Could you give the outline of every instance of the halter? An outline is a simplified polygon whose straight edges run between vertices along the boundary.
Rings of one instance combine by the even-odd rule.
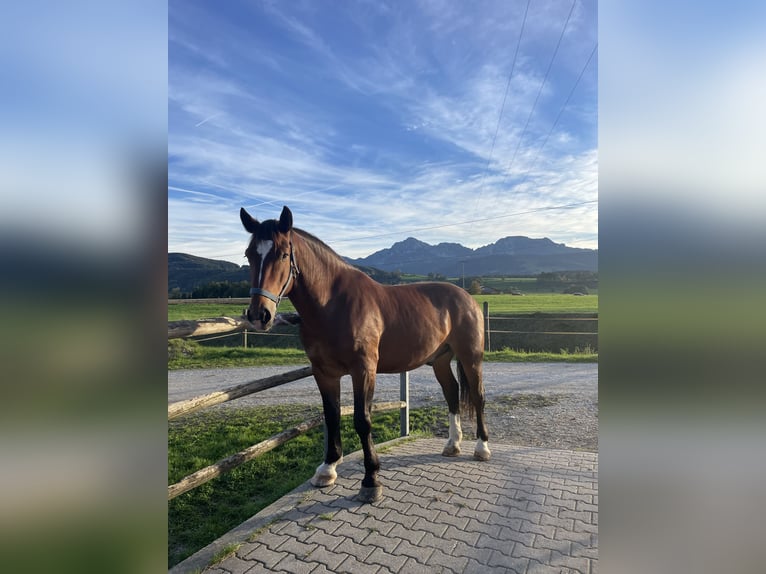
[[[257,295],[261,295],[273,301],[278,306],[282,299],[291,281],[301,273],[295,261],[292,240],[289,241],[290,251],[290,268],[288,277],[279,294],[280,295],[275,295],[269,291],[261,288],[251,287],[250,292],[250,296]]]

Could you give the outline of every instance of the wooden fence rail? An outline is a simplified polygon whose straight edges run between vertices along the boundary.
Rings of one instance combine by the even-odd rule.
[[[174,403],[168,406],[168,419],[170,420],[197,410],[232,400],[254,393],[307,377],[312,376],[312,368],[308,366],[299,369],[276,375],[262,379],[244,383],[234,387]]]
[[[207,335],[245,330],[250,324],[245,318],[241,317],[236,318],[228,317],[218,317],[216,318],[211,318],[191,320],[183,320],[168,322],[168,339]]]
[[[299,424],[246,449],[223,459],[214,464],[194,472],[173,485],[168,486],[168,500],[195,488],[273,449],[323,423],[324,417],[320,415]],[[372,405],[372,412],[405,408],[405,402],[388,402],[386,403],[376,403]],[[353,406],[343,406],[340,414],[344,416],[353,413]]]

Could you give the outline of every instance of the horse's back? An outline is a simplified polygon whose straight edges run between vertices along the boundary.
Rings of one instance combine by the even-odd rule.
[[[465,322],[469,323],[482,322],[482,313],[477,303],[467,291],[450,283],[442,282],[423,282],[396,286],[391,289],[406,292],[417,293],[416,297],[409,296],[417,303],[420,313],[436,312],[442,314],[448,314],[451,322]]]

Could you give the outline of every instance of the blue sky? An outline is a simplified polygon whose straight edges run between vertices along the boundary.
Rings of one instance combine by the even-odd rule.
[[[296,225],[320,237],[342,255],[361,258],[411,235],[429,243],[458,242],[474,249],[511,234],[548,238],[571,246],[597,248],[598,219],[597,88],[597,2],[565,0],[518,2],[380,2],[349,2],[169,2],[168,250],[243,263],[247,237],[238,220],[241,205],[259,219],[276,218],[284,204],[291,208]]]

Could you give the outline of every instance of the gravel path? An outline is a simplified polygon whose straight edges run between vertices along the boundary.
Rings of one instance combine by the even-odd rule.
[[[598,365],[594,363],[579,364],[555,363],[484,363],[484,380],[486,395],[486,414],[491,440],[515,444],[561,449],[598,451]],[[199,369],[168,372],[168,403],[175,402],[295,369],[297,366],[219,369]],[[312,378],[307,378],[228,403],[237,407],[260,405],[289,404],[320,405],[322,400]],[[430,367],[425,366],[410,372],[410,401],[413,408],[428,406],[446,406],[443,395]],[[399,375],[382,374],[377,376],[375,400],[382,402],[399,400]],[[342,404],[353,404],[350,378],[342,378]],[[466,439],[475,435],[471,421],[463,416],[463,429]]]

